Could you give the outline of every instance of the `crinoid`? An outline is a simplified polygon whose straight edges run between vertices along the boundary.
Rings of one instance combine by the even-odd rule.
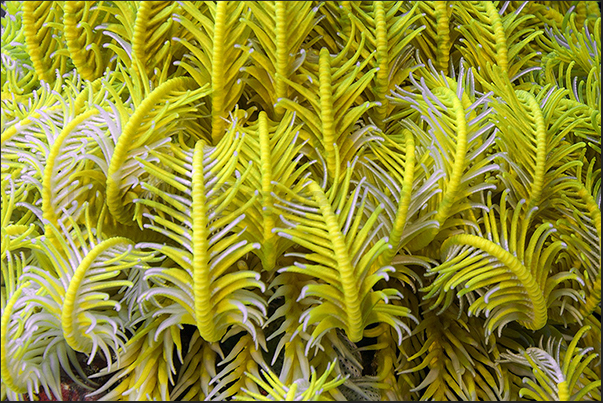
[[[1,150],[0,347],[0,400],[393,400],[597,400],[601,398],[601,8],[593,1],[377,1],[2,1],[0,139]]]

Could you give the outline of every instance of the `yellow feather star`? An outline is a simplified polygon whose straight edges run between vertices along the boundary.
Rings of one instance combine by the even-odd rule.
[[[418,1],[103,1],[3,1],[1,25],[0,311],[0,400],[73,399],[136,400],[600,400],[601,284],[601,8],[594,1]]]

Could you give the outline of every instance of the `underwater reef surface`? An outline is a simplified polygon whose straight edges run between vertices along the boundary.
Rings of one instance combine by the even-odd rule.
[[[601,400],[601,12],[597,1],[337,2],[7,1],[2,5],[1,176],[1,400],[549,400]]]

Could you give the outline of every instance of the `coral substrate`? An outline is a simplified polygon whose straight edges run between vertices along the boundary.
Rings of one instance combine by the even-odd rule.
[[[203,1],[10,1],[3,4],[1,92],[1,399],[71,398],[76,388],[99,400],[601,400],[601,14],[598,2],[568,1],[359,2]]]

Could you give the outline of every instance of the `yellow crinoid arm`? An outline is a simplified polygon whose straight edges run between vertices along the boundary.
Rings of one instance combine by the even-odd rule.
[[[173,62],[181,59],[186,48],[174,38],[178,35],[178,25],[172,15],[183,12],[178,2],[168,1],[137,1],[136,18],[133,31],[132,44],[132,54],[138,61],[149,77],[159,83],[164,82],[175,70]]]
[[[238,340],[230,352],[218,365],[223,369],[215,375],[211,381],[213,388],[206,398],[208,400],[224,401],[242,395],[245,388],[249,388],[256,393],[260,393],[254,381],[262,376],[260,374],[260,369],[266,370],[268,366],[264,361],[262,350],[266,349],[264,338],[261,332],[254,336],[245,333],[241,333],[241,329],[234,328],[225,335],[225,340]]]
[[[198,108],[197,101],[209,93],[209,86],[195,88],[195,83],[192,78],[184,77],[176,77],[165,82],[150,92],[137,107],[123,128],[114,149],[107,172],[106,199],[110,212],[117,221],[125,225],[132,225],[135,219],[141,226],[141,213],[134,211],[133,200],[140,196],[139,174],[144,171],[138,167],[134,157],[148,155],[147,148],[161,148],[166,146],[172,136],[180,135],[187,139],[194,139],[202,134],[194,119],[186,120],[176,119],[176,115],[193,117]]]
[[[174,398],[171,392],[170,386],[175,384],[174,374],[176,373],[175,363],[176,355],[182,360],[183,348],[180,333],[177,325],[162,326],[163,318],[146,318],[141,324],[141,329],[127,341],[125,345],[120,348],[120,361],[114,364],[113,368],[103,368],[99,374],[111,376],[106,383],[87,395],[87,397],[101,396],[107,400],[131,400],[135,401],[146,400],[158,400],[169,401]]]
[[[536,30],[532,27],[523,27],[521,23],[535,17],[531,15],[521,15],[516,12],[501,13],[496,3],[489,1],[473,1],[462,5],[454,2],[453,15],[457,23],[456,29],[462,36],[459,40],[461,44],[458,48],[462,55],[472,66],[485,68],[486,64],[498,65],[502,74],[513,81],[524,69],[535,67],[538,53],[530,43],[544,32],[540,30]],[[487,79],[492,80],[494,76],[486,76]]]
[[[419,393],[420,400],[430,400],[440,401],[449,400],[458,395],[466,400],[477,400],[484,397],[493,400],[506,400],[504,384],[500,378],[501,364],[494,362],[498,355],[483,340],[482,319],[473,317],[468,317],[455,305],[441,315],[431,311],[427,311],[423,320],[414,330],[415,334],[423,335],[425,341],[399,370],[399,374],[415,374],[427,368],[429,372],[412,391]]]
[[[262,371],[267,382],[253,374],[247,374],[257,385],[267,392],[266,396],[262,394],[250,391],[246,388],[242,390],[242,394],[234,396],[235,400],[274,401],[278,400],[283,401],[298,401],[296,400],[311,401],[322,400],[326,397],[322,395],[344,383],[346,379],[339,375],[331,380],[331,373],[335,367],[336,362],[331,362],[326,368],[324,372],[319,378],[314,368],[309,379],[297,379],[287,385],[280,381],[277,375],[270,371]]]
[[[417,146],[414,134],[409,130],[403,127],[398,134],[387,134],[383,141],[374,141],[369,143],[369,150],[359,161],[360,166],[356,173],[360,179],[365,178],[367,182],[373,184],[369,191],[376,204],[384,204],[383,225],[382,230],[392,248],[385,251],[373,265],[372,270],[376,270],[380,267],[391,264],[395,256],[410,242],[428,231],[438,228],[439,223],[433,219],[433,213],[427,213],[419,214],[420,208],[441,191],[438,182],[443,176],[443,171],[437,169],[430,177],[424,168],[424,164],[430,161],[429,153]]]
[[[584,285],[580,276],[573,270],[553,273],[552,263],[567,245],[561,241],[545,242],[555,230],[551,223],[542,223],[532,232],[521,221],[530,221],[530,217],[522,218],[523,200],[513,209],[506,209],[508,190],[501,196],[498,219],[488,195],[488,212],[484,212],[485,237],[467,233],[454,235],[443,242],[441,249],[443,263],[429,270],[429,275],[437,275],[433,282],[422,290],[427,292],[424,299],[437,299],[431,304],[430,310],[442,305],[441,312],[449,307],[454,297],[452,290],[457,290],[456,298],[467,298],[470,303],[468,310],[473,316],[484,312],[487,319],[485,325],[487,336],[498,327],[500,333],[509,322],[516,321],[528,329],[537,330],[546,325],[549,311],[556,299],[566,296],[579,299],[578,292],[569,286],[569,280]],[[471,295],[480,289],[479,297]]]
[[[295,123],[295,115],[287,111],[280,120],[274,121],[270,120],[267,113],[262,111],[255,122],[249,122],[243,129],[246,133],[246,140],[244,145],[241,149],[241,159],[253,162],[250,168],[251,172],[246,181],[242,183],[241,204],[245,204],[245,198],[252,194],[257,190],[259,194],[258,203],[251,205],[246,214],[246,218],[239,223],[237,227],[246,228],[243,238],[260,243],[260,249],[253,251],[260,257],[264,269],[271,271],[276,267],[276,260],[286,249],[291,244],[286,240],[279,237],[273,232],[279,218],[274,207],[282,193],[279,187],[283,186],[288,189],[298,188],[302,177],[309,174],[307,169],[311,162],[299,163],[303,156],[302,148],[306,143],[299,140],[301,125]]]
[[[306,348],[317,344],[325,333],[332,328],[342,329],[353,343],[362,339],[365,327],[372,323],[383,322],[390,324],[398,333],[401,341],[403,330],[409,331],[408,327],[399,320],[404,317],[413,318],[408,308],[387,304],[389,298],[397,298],[395,290],[387,289],[376,292],[372,287],[381,279],[388,278],[387,272],[393,269],[388,266],[381,268],[373,273],[369,273],[370,266],[389,246],[387,238],[375,239],[376,222],[384,206],[378,206],[372,211],[366,209],[366,191],[361,180],[350,194],[347,186],[340,188],[332,203],[318,183],[312,180],[306,183],[303,197],[286,193],[287,198],[279,201],[278,210],[288,228],[276,228],[278,235],[287,238],[306,249],[308,253],[294,254],[299,257],[293,265],[281,270],[309,275],[318,279],[318,283],[306,285],[299,298],[318,298],[319,303],[308,308],[300,318],[302,330],[313,328],[312,337]],[[351,173],[351,166],[346,174],[349,179]]]
[[[412,3],[396,2],[376,2],[370,3],[350,2],[350,10],[348,16],[357,29],[355,38],[356,44],[365,44],[362,56],[366,59],[371,53],[375,53],[375,57],[371,59],[369,66],[376,69],[371,85],[367,86],[364,91],[367,100],[377,103],[376,107],[370,110],[368,114],[375,125],[384,131],[387,124],[385,120],[393,108],[389,102],[389,95],[396,85],[403,85],[408,78],[410,72],[417,68],[418,62],[413,58],[413,47],[409,45],[419,38],[425,27],[420,25],[419,21],[422,15],[419,11],[421,2]],[[436,2],[436,8],[440,7],[441,2]],[[366,41],[362,41],[361,35],[366,36]],[[346,39],[346,35],[339,35]]]
[[[491,115],[490,120],[495,124],[500,139],[497,143],[502,152],[496,160],[503,168],[501,178],[507,188],[512,189],[511,195],[515,202],[526,199],[526,213],[538,207],[538,214],[543,214],[549,206],[562,196],[552,185],[566,174],[571,168],[582,164],[580,154],[586,143],[579,141],[568,143],[564,138],[580,121],[576,120],[570,124],[563,123],[567,115],[559,112],[559,108],[567,107],[562,101],[568,97],[568,90],[551,86],[544,87],[536,94],[522,90],[513,90],[508,78],[502,74],[499,67],[487,65],[488,75],[495,77],[493,84],[488,84],[478,75],[484,85],[497,92],[499,98],[489,103],[496,113]],[[577,105],[573,105],[575,111],[579,109]]]
[[[600,205],[596,200],[600,200],[601,170],[596,164],[596,157],[589,160],[583,156],[581,165],[577,165],[572,171],[573,177],[563,182],[554,185],[551,193],[562,195],[559,199],[554,200],[554,208],[544,212],[548,220],[555,221],[557,230],[553,237],[566,243],[568,247],[565,252],[569,258],[568,263],[561,260],[558,266],[571,265],[573,269],[582,273],[585,282],[586,302],[579,301],[574,304],[582,317],[587,317],[597,309],[601,300],[601,214]],[[557,320],[567,322],[568,315],[561,315]]]
[[[38,79],[51,83],[56,79],[56,69],[60,72],[66,71],[68,58],[59,51],[66,49],[65,39],[63,32],[63,22],[64,6],[63,2],[39,1],[26,2],[22,5],[23,17],[22,16],[23,29],[28,53],[30,57]]]
[[[143,226],[168,236],[177,243],[173,246],[165,244],[144,244],[162,252],[176,263],[177,267],[151,269],[147,275],[167,285],[152,288],[146,295],[146,300],[165,295],[185,322],[198,326],[201,337],[210,342],[219,342],[231,325],[240,325],[255,335],[255,325],[264,321],[265,303],[262,297],[254,293],[251,289],[265,287],[258,273],[247,268],[241,258],[249,252],[260,247],[259,243],[247,242],[235,226],[245,218],[246,210],[257,201],[257,194],[247,195],[242,205],[238,202],[242,184],[252,172],[249,164],[240,165],[238,156],[246,138],[238,132],[238,125],[233,123],[226,135],[215,147],[209,147],[199,140],[193,149],[181,149],[179,145],[173,143],[168,151],[151,151],[157,162],[151,162],[137,157],[138,164],[149,174],[149,180],[143,182],[141,186],[153,198],[136,199],[135,204],[155,209],[155,213],[143,213],[152,222]]]
[[[580,328],[568,345],[566,340],[550,337],[545,347],[541,339],[539,347],[529,347],[516,353],[509,351],[501,355],[501,362],[507,362],[531,370],[532,374],[522,380],[526,386],[519,391],[520,397],[526,397],[538,401],[566,401],[601,400],[600,390],[601,382],[596,373],[589,368],[589,364],[595,360],[597,355],[592,352],[592,348],[579,348],[578,344],[586,333],[595,331],[588,325]]]
[[[276,275],[267,288],[275,290],[267,304],[277,304],[282,298],[282,303],[268,319],[264,327],[268,342],[276,343],[272,360],[268,362],[272,368],[278,368],[278,363],[282,356],[282,364],[279,377],[284,383],[291,382],[297,378],[310,376],[311,358],[304,351],[304,342],[311,338],[308,333],[298,330],[299,320],[304,311],[304,305],[299,304],[297,300],[304,286],[313,281],[298,273],[287,272]],[[286,255],[289,259],[294,259],[294,252]]]
[[[99,13],[104,13],[113,17],[108,21],[95,27],[100,30],[105,37],[112,38],[102,45],[116,55],[118,60],[117,65],[121,64],[124,66],[131,67],[135,58],[132,53],[132,45],[138,2],[134,1],[102,1],[94,4],[94,6]]]
[[[8,109],[23,99],[31,98],[31,92],[39,87],[40,83],[27,51],[27,46],[25,42],[25,36],[22,26],[22,19],[18,18],[10,18],[3,17],[1,34],[3,63],[0,71],[2,110]],[[7,2],[2,3],[4,11],[9,15],[18,15],[22,9],[22,2]],[[3,102],[10,99],[14,102]],[[4,124],[4,117],[1,122]]]
[[[471,196],[477,191],[495,188],[495,185],[485,180],[492,171],[496,171],[499,167],[492,163],[493,156],[486,155],[486,150],[494,143],[495,137],[494,124],[487,121],[492,112],[488,105],[491,92],[478,96],[473,86],[472,70],[467,71],[462,64],[456,79],[443,76],[432,68],[430,73],[425,68],[419,82],[411,76],[415,91],[409,92],[399,88],[395,96],[400,103],[415,109],[426,124],[418,125],[409,120],[405,124],[417,138],[417,143],[428,150],[431,158],[427,162],[433,165],[433,171],[441,171],[444,175],[437,181],[441,192],[427,202],[428,210],[436,212],[430,219],[437,221],[437,226],[431,228],[407,244],[410,251],[415,251],[423,248],[433,241],[455,214],[472,208]]]
[[[33,385],[42,386],[46,392],[61,398],[60,375],[61,369],[80,386],[88,388],[74,372],[85,381],[89,381],[75,357],[75,352],[84,353],[90,363],[100,351],[109,368],[127,338],[124,332],[137,317],[136,311],[121,315],[122,304],[131,309],[126,290],[138,281],[133,273],[147,267],[148,262],[159,260],[151,253],[141,251],[125,238],[106,238],[86,213],[86,225],[81,227],[71,220],[71,230],[50,226],[58,247],[43,236],[32,240],[30,247],[37,259],[24,269],[19,289],[13,293],[3,313],[2,336],[3,352],[8,361],[5,368],[3,358],[2,378],[10,387],[13,393],[34,393]],[[40,349],[45,350],[45,356],[49,361],[42,360],[37,353]]]
[[[442,71],[445,75],[449,75],[450,52],[453,48],[454,42],[458,34],[453,28],[452,14],[453,10],[453,3],[448,1],[418,2],[419,9],[423,14],[417,22],[423,23],[425,27],[421,34],[414,39],[417,47],[423,56],[422,61],[432,60],[434,65],[438,71]]]
[[[210,109],[211,113],[211,140],[214,145],[224,136],[227,128],[226,119],[239,100],[244,88],[241,69],[249,56],[249,52],[242,49],[241,45],[245,44],[250,34],[250,28],[245,24],[240,23],[240,18],[246,17],[249,13],[245,2],[237,1],[197,1],[195,2],[182,2],[183,13],[175,17],[176,21],[181,27],[178,38],[190,53],[178,61],[178,65],[183,67],[196,81],[199,86],[210,85],[212,90],[210,97],[211,101]]]
[[[103,24],[116,23],[115,16],[108,12],[97,4],[87,1],[67,1],[64,6],[63,26],[65,39],[70,58],[80,74],[84,79],[93,80],[102,76],[106,68],[114,69],[116,63],[112,58],[113,52],[103,45],[111,42],[111,38],[103,34],[101,28]]]
[[[304,139],[308,139],[311,146],[321,155],[316,158],[324,158],[329,183],[339,184],[345,174],[345,168],[356,156],[364,143],[374,138],[367,133],[375,126],[363,124],[359,121],[369,109],[377,106],[376,102],[365,102],[356,106],[357,98],[371,82],[377,69],[373,68],[368,73],[361,73],[372,58],[372,54],[364,60],[359,60],[364,44],[364,35],[361,35],[362,39],[352,57],[346,58],[348,52],[352,51],[353,39],[349,40],[339,54],[335,55],[330,54],[327,48],[321,48],[317,62],[308,66],[309,85],[305,86],[283,78],[294,89],[301,95],[297,102],[291,99],[280,99],[278,104],[288,110],[295,112],[307,126],[303,133]]]
[[[250,98],[261,105],[270,118],[278,120],[284,114],[284,108],[275,105],[280,98],[292,98],[293,90],[283,79],[287,78],[298,83],[306,79],[297,71],[306,57],[305,43],[317,22],[317,8],[313,6],[311,2],[257,1],[246,2],[251,11],[251,15],[241,20],[251,28],[256,39],[252,44],[250,59],[255,62],[242,68],[250,76],[244,79],[256,94]]]

